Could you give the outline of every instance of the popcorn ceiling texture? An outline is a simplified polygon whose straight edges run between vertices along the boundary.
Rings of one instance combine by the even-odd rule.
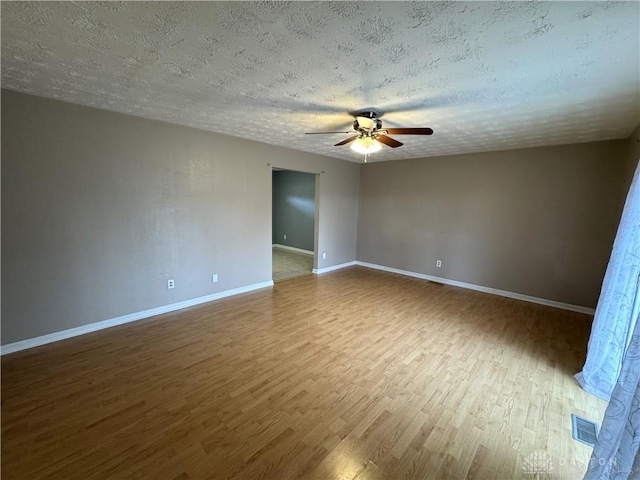
[[[2,2],[2,88],[184,125],[357,162],[362,158],[347,147],[332,147],[346,135],[304,136],[304,131],[349,130],[352,119],[346,112],[372,106],[384,111],[384,126],[431,126],[435,132],[432,137],[396,136],[406,145],[397,149],[384,148],[371,159],[377,161],[612,139],[628,137],[640,121],[640,45],[639,6],[638,2],[497,2],[447,3],[427,2],[102,2]]]

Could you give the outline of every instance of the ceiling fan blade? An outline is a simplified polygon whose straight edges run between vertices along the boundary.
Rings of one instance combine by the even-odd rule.
[[[430,128],[386,128],[387,133],[391,134],[400,135],[432,135],[434,131]]]
[[[403,145],[404,144],[392,138],[385,135],[380,135],[376,137],[378,141],[390,147],[395,148],[399,147]]]
[[[436,94],[421,98],[408,101],[389,104],[384,104],[379,106],[380,110],[386,114],[422,111],[426,111],[454,106],[459,107],[475,101],[482,100],[487,94],[479,89],[464,89],[454,96],[446,93]]]
[[[357,132],[349,131],[329,131],[327,132],[306,132],[304,133],[308,135],[313,134],[352,134]]]
[[[341,146],[349,143],[359,138],[359,135],[355,135],[353,136],[348,138],[334,145],[335,146]]]
[[[338,122],[318,124],[319,127],[321,124],[321,128],[326,128],[326,131],[346,131],[348,130],[353,131],[353,120],[347,121],[342,120]],[[317,120],[320,121],[320,119]]]

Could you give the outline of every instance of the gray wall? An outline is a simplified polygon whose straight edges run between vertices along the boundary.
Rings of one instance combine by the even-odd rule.
[[[313,173],[321,173],[318,184],[318,247],[327,253],[327,260],[317,259],[317,269],[355,260],[359,170],[357,164],[192,129],[2,90],[2,344],[9,343],[239,287],[271,280],[271,180],[272,166]],[[175,278],[176,289],[167,290],[168,278]],[[211,283],[211,273],[219,273],[220,283]]]
[[[625,140],[594,143],[367,164],[362,167],[357,260],[586,307],[595,307],[621,211],[626,181],[624,154]],[[435,267],[437,259],[443,260],[442,268]]]
[[[289,171],[273,171],[273,243],[313,251],[314,245],[315,197],[315,175],[306,173]],[[287,238],[283,239],[285,234]]]

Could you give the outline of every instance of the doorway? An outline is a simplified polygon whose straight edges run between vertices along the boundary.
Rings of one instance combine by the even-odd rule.
[[[282,280],[312,273],[315,250],[316,182],[316,175],[309,173],[273,168],[272,175],[272,277],[275,282]]]

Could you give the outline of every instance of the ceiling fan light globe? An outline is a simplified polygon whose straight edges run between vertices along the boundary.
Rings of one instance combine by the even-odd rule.
[[[357,141],[352,142],[351,149],[356,152],[362,154],[368,154],[380,151],[382,147],[378,141],[371,137],[364,137],[356,140]]]

